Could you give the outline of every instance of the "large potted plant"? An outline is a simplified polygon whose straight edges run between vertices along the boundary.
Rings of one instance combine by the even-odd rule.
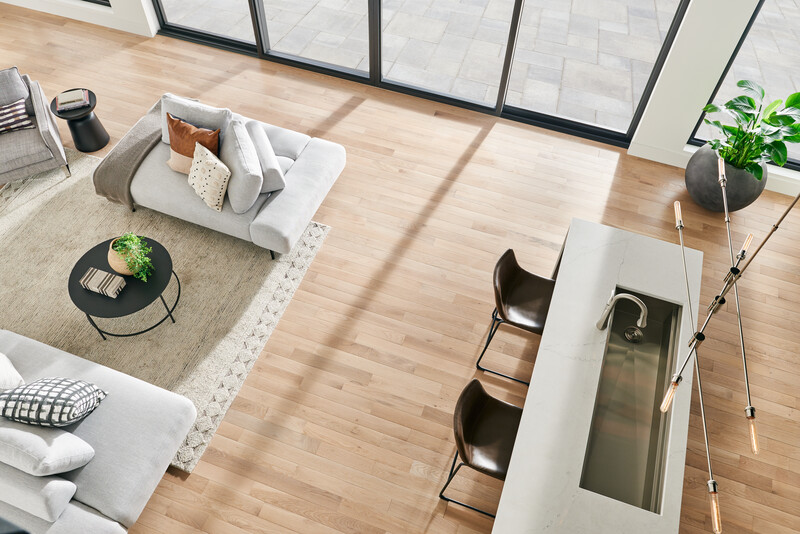
[[[707,209],[719,212],[723,211],[722,193],[718,180],[718,155],[725,160],[729,211],[736,211],[752,203],[761,193],[766,185],[767,173],[766,163],[771,162],[782,167],[787,161],[787,142],[793,143],[800,142],[800,93],[791,94],[785,102],[779,99],[764,106],[765,90],[754,81],[742,80],[736,84],[744,93],[719,106],[711,103],[702,110],[707,114],[724,113],[733,125],[705,116],[704,122],[719,131],[719,138],[710,140],[691,157],[686,169],[686,186],[693,200]]]
[[[108,261],[109,265],[112,269],[120,274],[127,275],[131,275],[145,282],[152,273],[154,269],[151,259],[148,255],[152,250],[148,245],[141,237],[129,232],[115,239],[110,243],[108,255]]]

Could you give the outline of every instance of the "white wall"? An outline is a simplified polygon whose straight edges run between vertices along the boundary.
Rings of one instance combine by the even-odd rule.
[[[758,0],[692,0],[688,8],[628,151],[632,155],[684,168],[695,147],[687,147],[686,143],[701,113],[720,78],[758,4]],[[769,170],[767,189],[793,195],[800,193],[800,173],[771,166]]]
[[[0,3],[5,3],[49,13],[90,23],[151,37],[158,31],[159,27],[152,0],[110,0],[111,7],[103,6],[81,0],[0,0]]]

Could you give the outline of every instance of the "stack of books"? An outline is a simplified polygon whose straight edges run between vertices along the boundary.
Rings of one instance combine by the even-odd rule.
[[[94,292],[114,298],[118,296],[126,283],[124,279],[120,276],[100,270],[96,268],[89,268],[78,283],[84,288]]]
[[[81,108],[90,105],[89,94],[87,89],[75,89],[59,94],[56,98],[56,107],[57,111],[68,111]]]

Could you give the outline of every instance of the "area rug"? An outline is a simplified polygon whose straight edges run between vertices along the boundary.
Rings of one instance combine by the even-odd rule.
[[[99,197],[94,192],[91,176],[100,159],[70,151],[71,178],[59,170],[11,184],[0,191],[0,317],[0,328],[10,330],[112,368],[188,397],[197,406],[198,418],[173,461],[173,465],[189,473],[197,463],[296,290],[330,228],[312,221],[293,250],[272,260],[268,251],[253,244],[140,207],[135,213]],[[154,239],[168,249],[181,284],[180,300],[174,313],[176,324],[166,321],[152,331],[136,337],[102,339],[71,301],[67,289],[67,279],[76,261],[95,244],[128,231]],[[159,300],[131,317],[96,321],[102,329],[117,333],[134,332],[153,324],[166,314]],[[178,284],[173,279],[163,296],[169,304],[175,302]]]

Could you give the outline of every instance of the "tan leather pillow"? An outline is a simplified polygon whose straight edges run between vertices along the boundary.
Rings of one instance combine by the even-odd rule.
[[[166,164],[173,170],[188,175],[190,171],[195,150],[195,144],[198,143],[217,156],[219,152],[219,140],[220,128],[214,131],[196,127],[167,113],[167,118],[170,142],[170,158]]]

